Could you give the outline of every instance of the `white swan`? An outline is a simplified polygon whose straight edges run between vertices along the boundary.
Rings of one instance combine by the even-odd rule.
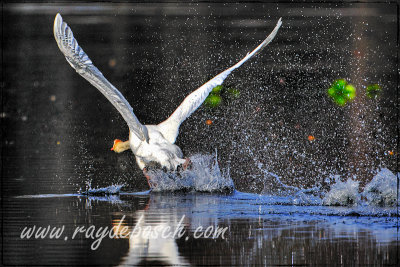
[[[178,134],[179,127],[184,120],[188,117],[202,104],[214,87],[221,85],[226,77],[235,69],[239,67],[250,58],[259,52],[272,41],[276,34],[282,23],[280,18],[272,33],[256,48],[236,64],[216,76],[186,97],[182,103],[168,119],[157,125],[145,125],[141,124],[133,112],[132,108],[124,97],[103,75],[93,64],[87,55],[78,44],[70,28],[62,19],[61,15],[57,14],[55,18],[53,32],[58,46],[68,62],[78,73],[98,89],[114,106],[119,111],[129,127],[129,141],[123,142],[117,139],[114,142],[112,150],[119,153],[130,148],[135,155],[137,164],[143,171],[148,180],[146,165],[151,162],[156,162],[170,170],[176,170],[178,166],[182,164],[185,169],[190,161],[183,158],[183,154],[180,148],[174,144]]]

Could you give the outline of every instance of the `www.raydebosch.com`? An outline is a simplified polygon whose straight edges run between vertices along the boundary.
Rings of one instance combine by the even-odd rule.
[[[49,226],[38,226],[24,227],[21,232],[20,237],[22,239],[64,239],[65,241],[77,239],[81,237],[93,240],[91,247],[92,251],[98,249],[104,238],[116,239],[121,238],[133,238],[156,239],[160,238],[167,239],[179,239],[186,235],[186,230],[184,226],[184,221],[185,215],[182,216],[179,222],[176,226],[170,226],[165,224],[155,225],[146,225],[144,222],[143,214],[138,220],[135,225],[130,227],[122,224],[125,218],[125,214],[121,219],[118,224],[110,227],[97,227],[94,225],[88,226],[80,226],[76,227],[71,235],[64,235],[65,226],[55,227]],[[222,227],[211,225],[207,227],[199,226],[193,231],[193,238],[210,238],[214,239],[219,238],[225,239],[225,234],[229,227]],[[188,240],[190,238],[187,234],[184,240]]]

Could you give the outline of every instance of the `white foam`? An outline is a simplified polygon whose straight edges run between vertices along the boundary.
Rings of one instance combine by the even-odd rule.
[[[371,182],[367,184],[364,190],[363,195],[367,200],[368,204],[374,205],[385,206],[395,206],[397,197],[396,188],[397,190],[397,177],[391,171],[386,168],[383,168],[375,175]]]
[[[397,197],[396,191],[397,187],[397,177],[389,170],[385,168],[381,169],[378,173],[364,189],[362,193],[359,193],[360,189],[359,182],[350,178],[345,181],[337,174],[330,179],[326,179],[334,182],[328,191],[323,191],[319,185],[315,185],[311,188],[306,189],[285,184],[279,176],[267,170],[262,164],[258,164],[258,167],[264,174],[265,179],[272,179],[276,185],[273,190],[263,191],[263,195],[270,196],[273,202],[277,204],[312,205],[341,206],[382,206],[386,207],[395,206]],[[400,205],[400,200],[397,201]]]
[[[349,178],[344,182],[342,182],[339,175],[334,176],[335,184],[332,185],[329,192],[326,193],[322,201],[323,205],[344,206],[352,205],[356,205],[360,203],[361,197],[358,191],[359,189],[359,181],[355,181]]]
[[[190,169],[178,172],[167,172],[160,170],[151,170],[148,172],[151,182],[154,186],[152,190],[157,192],[164,191],[190,190],[206,192],[223,191],[230,191],[234,190],[234,185],[229,173],[229,168],[225,171],[221,171],[216,156],[196,154],[189,158],[192,163]]]

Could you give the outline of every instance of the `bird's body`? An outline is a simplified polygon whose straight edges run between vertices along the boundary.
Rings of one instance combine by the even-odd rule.
[[[177,166],[182,164],[186,161],[183,157],[183,154],[180,148],[176,145],[168,141],[163,135],[160,131],[159,126],[155,125],[146,125],[148,130],[149,138],[149,142],[144,142],[139,139],[136,135],[130,132],[129,137],[130,148],[135,155],[138,166],[142,169],[146,166],[151,162],[156,162],[169,170],[175,170]]]
[[[233,66],[222,72],[187,96],[181,104],[168,119],[157,125],[145,125],[141,124],[133,112],[132,108],[124,97],[103,75],[93,64],[87,55],[78,44],[70,28],[62,19],[61,15],[57,13],[54,23],[54,35],[58,45],[70,65],[83,77],[99,90],[114,106],[120,113],[128,125],[129,129],[129,141],[123,142],[119,140],[115,140],[112,150],[118,152],[122,152],[130,148],[135,156],[138,166],[145,171],[148,163],[155,162],[170,170],[176,170],[179,165],[187,165],[188,160],[183,158],[183,154],[180,148],[174,144],[179,132],[179,127],[184,120],[188,117],[202,104],[214,87],[221,85],[226,77],[234,70],[239,67],[246,61],[258,53],[273,40],[281,24],[281,18],[278,22],[271,34],[256,48]]]

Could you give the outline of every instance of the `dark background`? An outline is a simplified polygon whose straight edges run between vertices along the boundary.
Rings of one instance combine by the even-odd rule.
[[[71,68],[57,47],[52,31],[55,14],[60,12],[82,47],[94,63],[128,100],[140,121],[145,124],[156,124],[167,118],[187,95],[203,83],[239,60],[267,36],[281,16],[283,24],[275,39],[263,52],[226,78],[225,85],[240,91],[240,98],[233,98],[225,92],[221,106],[213,109],[203,106],[182,124],[177,142],[187,156],[199,153],[213,153],[217,148],[222,167],[230,166],[231,175],[238,190],[251,192],[274,191],[276,184],[262,169],[278,174],[286,184],[306,187],[322,183],[335,174],[360,180],[362,185],[369,181],[380,167],[387,167],[395,173],[398,148],[397,34],[398,30],[397,5],[385,3],[372,4],[320,3],[230,3],[226,4],[190,3],[186,4],[168,3],[146,4],[142,3],[52,4],[20,4],[4,3],[2,16],[2,162],[3,193],[7,195],[75,192],[89,181],[95,186],[106,186],[116,183],[126,183],[125,191],[147,190],[147,184],[131,153],[116,154],[109,150],[115,137],[126,141],[129,129],[120,115],[100,93]],[[335,79],[344,78],[358,89],[356,99],[344,107],[338,107],[325,93]],[[382,95],[373,100],[366,97],[365,87],[376,82],[382,86]],[[211,126],[205,125],[208,118],[214,122]],[[313,142],[308,141],[309,134],[316,138]]]

